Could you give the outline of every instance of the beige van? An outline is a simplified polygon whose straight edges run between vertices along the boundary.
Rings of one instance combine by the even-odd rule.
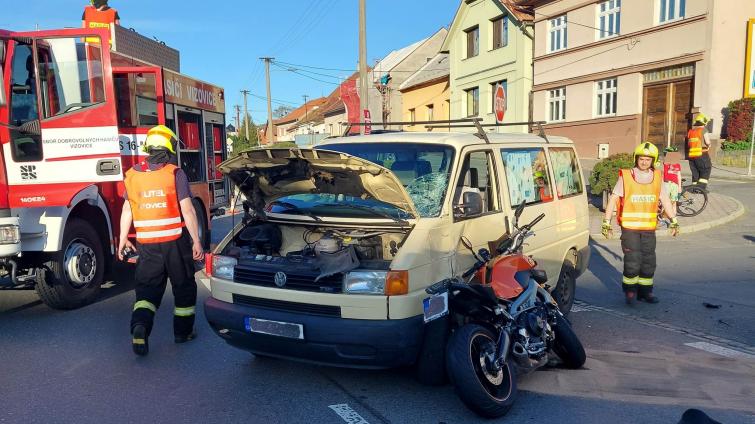
[[[500,238],[511,224],[512,210],[522,202],[527,202],[521,221],[528,222],[541,213],[545,214],[526,250],[548,274],[551,290],[565,312],[572,307],[576,279],[586,268],[589,260],[587,199],[581,168],[572,142],[566,138],[519,134],[421,133],[395,133],[327,139],[314,149],[264,149],[249,151],[222,164],[220,169],[237,184],[246,196],[244,220],[218,245],[211,262],[211,296],[205,303],[205,316],[214,330],[231,345],[259,354],[340,366],[379,368],[401,366],[424,361],[428,352],[443,352],[439,337],[429,337],[423,319],[424,288],[440,280],[464,272],[475,262],[465,243],[477,250]]]

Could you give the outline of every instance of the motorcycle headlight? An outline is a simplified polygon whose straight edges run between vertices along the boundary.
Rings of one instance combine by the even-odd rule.
[[[232,257],[219,255],[213,255],[212,260],[212,276],[215,277],[230,280],[234,280],[234,268],[237,263],[237,259]]]
[[[383,295],[385,290],[385,284],[387,273],[386,271],[353,271],[346,274],[343,281],[343,289],[344,293],[359,294],[370,294]]]
[[[16,244],[20,242],[20,233],[18,225],[4,225],[0,227],[0,244]]]

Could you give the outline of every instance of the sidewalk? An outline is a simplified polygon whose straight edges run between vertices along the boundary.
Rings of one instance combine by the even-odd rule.
[[[748,168],[741,168],[718,165],[714,164],[711,173],[710,184],[714,189],[716,180],[730,180],[755,182],[755,162],[753,165],[753,176],[747,176]],[[598,159],[586,158],[579,158],[586,178],[588,178],[594,165],[601,160]],[[682,172],[682,177],[690,180],[691,178],[690,168],[687,160],[681,160],[677,162],[680,163]]]

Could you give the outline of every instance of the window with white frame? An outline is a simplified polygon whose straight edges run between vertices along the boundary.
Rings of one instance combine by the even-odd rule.
[[[465,31],[466,35],[466,58],[476,57],[479,53],[479,28],[480,27],[476,26]]]
[[[556,122],[566,120],[566,87],[561,87],[555,89],[549,90],[548,94],[549,110],[549,122]]]
[[[492,21],[493,35],[493,49],[497,49],[508,45],[508,25],[509,21],[508,16],[504,15]]]
[[[659,4],[659,22],[664,23],[684,18],[686,10],[686,0],[658,0]]]
[[[566,15],[562,15],[549,20],[549,31],[550,39],[549,52],[556,52],[567,48],[567,24]]]
[[[596,82],[597,100],[597,116],[610,116],[616,114],[617,106],[617,78],[604,80]]]
[[[434,119],[434,105],[432,104],[430,104],[426,106],[426,120],[429,121],[433,121]]]
[[[620,34],[621,8],[621,0],[608,0],[599,4],[598,8],[599,14],[598,18],[599,38],[602,39],[612,37]]]
[[[415,108],[411,108],[410,110],[409,108],[409,121],[411,122],[415,122],[416,120],[416,110]]]

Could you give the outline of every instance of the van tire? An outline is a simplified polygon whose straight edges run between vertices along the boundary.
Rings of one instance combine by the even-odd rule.
[[[556,285],[551,292],[551,294],[558,304],[559,308],[564,316],[568,316],[574,302],[576,287],[576,269],[574,264],[571,259],[566,259],[563,264]]]
[[[50,307],[56,309],[75,309],[90,303],[98,296],[103,281],[105,264],[102,244],[94,228],[86,221],[76,218],[71,218],[65,226],[61,251],[53,253],[39,270],[35,287],[38,294],[43,302]],[[83,275],[87,281],[79,282],[69,276],[67,268],[72,262],[71,255],[75,256],[77,263],[81,263],[75,269]]]
[[[415,367],[415,376],[421,384],[431,386],[438,386],[443,385],[448,381],[448,377],[446,369],[446,346],[449,335],[450,322],[448,317],[444,317],[426,324],[421,347]]]

